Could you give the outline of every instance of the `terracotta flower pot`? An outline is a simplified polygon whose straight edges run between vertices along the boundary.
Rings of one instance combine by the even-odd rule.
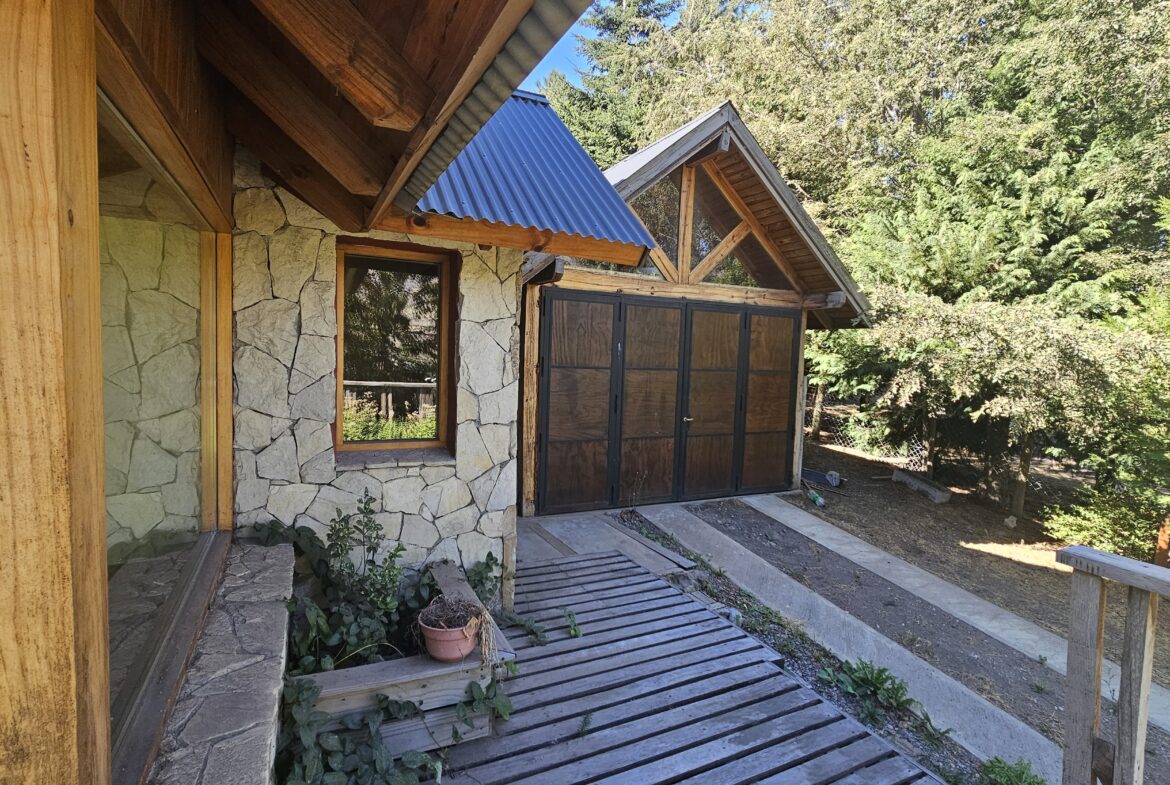
[[[420,622],[419,626],[422,632],[428,654],[434,659],[444,662],[456,662],[465,659],[475,648],[478,642],[478,636],[479,618],[473,618],[463,628],[449,629],[431,627]]]

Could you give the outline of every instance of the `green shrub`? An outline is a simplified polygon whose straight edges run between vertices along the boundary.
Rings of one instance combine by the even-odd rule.
[[[1079,544],[1145,561],[1151,561],[1154,555],[1156,534],[1161,522],[1170,511],[1170,505],[1166,498],[1155,494],[1112,488],[1101,490],[1085,487],[1078,492],[1077,500],[1067,508],[1051,508],[1045,511],[1044,527],[1049,535],[1060,541]]]
[[[428,416],[410,415],[404,418],[383,419],[377,407],[370,401],[358,398],[346,398],[343,409],[343,431],[346,441],[367,441],[415,439],[434,439],[437,435],[437,420],[433,413]]]
[[[1045,780],[1033,772],[1031,764],[1022,758],[1014,763],[1008,763],[1001,758],[995,757],[985,762],[980,769],[981,774],[993,785],[1046,785]]]

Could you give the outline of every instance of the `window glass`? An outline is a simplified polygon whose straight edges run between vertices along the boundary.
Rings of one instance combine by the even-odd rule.
[[[157,641],[160,611],[177,586],[202,523],[201,475],[200,322],[201,285],[200,234],[184,202],[153,166],[152,159],[133,146],[133,137],[112,117],[104,112],[98,134],[102,336],[111,692],[115,728],[143,674],[151,648]]]
[[[343,432],[345,442],[437,440],[441,438],[439,425],[441,341],[442,266],[433,262],[390,259],[348,254],[344,263],[343,364],[344,371]]]
[[[672,175],[663,178],[633,199],[630,204],[667,256],[673,261],[678,262],[678,229],[680,194],[679,187],[680,170],[676,170]]]

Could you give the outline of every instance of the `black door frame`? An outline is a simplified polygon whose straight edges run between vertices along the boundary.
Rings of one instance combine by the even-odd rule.
[[[789,437],[786,449],[786,463],[791,471],[795,451],[799,349],[803,323],[799,309],[613,293],[542,287],[540,294],[540,334],[538,352],[538,408],[536,508],[537,515],[611,508],[621,506],[621,448],[624,383],[626,310],[631,305],[679,309],[680,316],[679,354],[675,420],[675,451],[670,501],[688,501],[791,489],[792,482],[773,487],[742,488],[742,482],[746,424],[747,385],[750,372],[750,343],[751,315],[756,314],[788,318],[793,320],[792,367],[790,385]],[[610,364],[608,443],[606,472],[607,504],[600,507],[593,502],[559,506],[549,511],[547,493],[548,465],[548,426],[551,371],[552,303],[556,300],[571,300],[611,304],[613,311]],[[692,495],[685,495],[685,464],[687,445],[687,424],[682,420],[689,412],[690,361],[693,313],[700,310],[740,313],[739,350],[735,407],[732,490]]]

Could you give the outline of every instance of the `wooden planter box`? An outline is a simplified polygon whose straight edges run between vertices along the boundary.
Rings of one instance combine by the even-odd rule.
[[[500,666],[493,675],[491,663],[484,663],[478,648],[466,660],[454,663],[439,662],[424,654],[389,661],[298,677],[313,682],[321,689],[314,708],[329,715],[339,728],[343,715],[374,708],[381,694],[392,700],[413,702],[422,711],[421,716],[387,722],[380,728],[387,751],[396,756],[408,751],[423,752],[465,741],[489,735],[492,731],[491,717],[481,714],[468,716],[471,726],[457,717],[457,704],[468,700],[468,686],[473,680],[485,688],[493,677],[502,680],[505,670]],[[434,565],[431,570],[442,593],[451,596],[463,596],[479,602],[459,568],[444,563]],[[493,620],[498,662],[514,659],[515,655],[505,637]]]

